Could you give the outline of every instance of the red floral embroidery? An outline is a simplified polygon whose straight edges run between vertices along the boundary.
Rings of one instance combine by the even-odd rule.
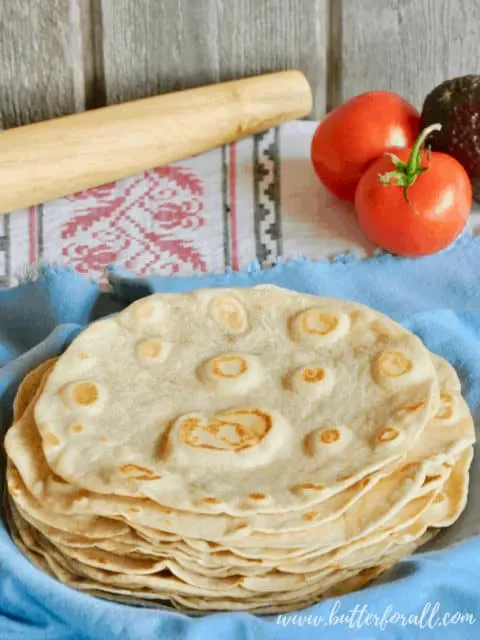
[[[78,271],[101,279],[106,265],[113,262],[120,263],[140,275],[151,272],[174,273],[207,270],[207,264],[200,250],[193,242],[192,234],[204,225],[203,210],[203,186],[197,175],[184,168],[175,166],[168,166],[155,169],[135,177],[82,192],[68,198],[74,205],[74,216],[62,228],[63,255]],[[188,230],[188,238],[183,237]]]
[[[117,252],[111,250],[108,245],[99,245],[95,247],[89,247],[86,245],[79,245],[73,246],[69,245],[68,247],[77,271],[87,274],[93,271],[97,272],[103,270],[106,264],[109,264],[117,261]]]

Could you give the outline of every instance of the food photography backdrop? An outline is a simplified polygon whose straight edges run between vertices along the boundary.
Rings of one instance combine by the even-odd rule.
[[[306,115],[195,156],[0,215],[0,376],[2,437],[12,423],[12,408],[17,388],[27,373],[60,353],[90,323],[152,293],[178,293],[208,287],[273,285],[299,292],[360,302],[391,317],[454,367],[477,430],[480,417],[480,240],[480,205],[478,201],[480,170],[480,1],[474,0],[105,0],[4,0],[0,5],[0,127],[5,130],[133,100],[293,68],[304,74],[312,90],[312,108]],[[476,638],[480,636],[480,468],[474,446],[466,507],[464,478],[453,491],[463,513],[457,521],[428,544],[427,551],[400,561],[393,572],[359,591],[333,593],[318,604],[299,600],[302,617],[294,617],[294,606],[282,617],[229,611],[197,617],[104,600],[67,588],[35,567],[16,549],[2,523],[0,531],[0,640],[194,639],[309,640],[320,638]],[[334,616],[364,606],[378,617],[368,625]],[[34,134],[27,154],[42,165]],[[1,146],[0,167],[8,165],[8,145]],[[135,133],[125,127],[125,139]]]
[[[128,0],[7,0],[0,5],[0,127],[8,128],[109,104],[277,70],[297,68],[305,74],[312,88],[313,108],[306,121],[281,127],[199,157],[181,161],[173,168],[158,168],[141,176],[0,218],[0,277],[5,287],[16,283],[25,266],[43,261],[66,261],[82,273],[100,278],[105,265],[115,261],[138,273],[186,273],[243,267],[255,260],[269,266],[279,257],[303,256],[320,259],[350,250],[365,255],[373,250],[366,238],[360,233],[348,207],[330,196],[315,177],[310,161],[310,145],[316,122],[328,111],[359,94],[376,88],[398,93],[420,110],[427,94],[440,82],[478,71],[478,44],[480,37],[480,4],[474,0],[154,0],[133,3]]]

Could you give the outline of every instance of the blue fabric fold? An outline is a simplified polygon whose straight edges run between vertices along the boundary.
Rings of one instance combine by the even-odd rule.
[[[420,336],[431,350],[450,360],[460,374],[464,393],[478,426],[480,418],[480,238],[463,237],[449,250],[427,258],[409,260],[383,255],[364,262],[341,258],[330,264],[298,259],[264,271],[255,264],[243,272],[189,277],[160,277],[136,278],[121,268],[112,265],[108,272],[113,292],[107,293],[68,269],[42,268],[37,280],[0,293],[0,427],[3,434],[10,424],[12,402],[17,386],[26,372],[47,358],[60,353],[90,321],[117,311],[139,297],[160,291],[179,292],[207,286],[251,286],[268,283],[304,292],[356,300],[386,313]],[[229,613],[193,618],[180,614],[143,609],[107,602],[70,590],[33,567],[13,545],[4,527],[0,523],[0,640],[299,640],[360,640],[417,638],[431,640],[480,638],[480,537],[474,537],[444,550],[419,553],[401,562],[386,580],[337,600],[327,600],[291,616],[261,618],[247,614]],[[477,513],[468,507],[460,522],[442,535],[445,544],[457,539],[459,526],[476,534]],[[471,476],[471,503],[480,504],[480,471],[475,458]],[[449,625],[445,614],[452,614]]]

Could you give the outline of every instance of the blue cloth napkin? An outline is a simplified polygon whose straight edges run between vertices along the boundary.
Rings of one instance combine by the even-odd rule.
[[[9,426],[13,393],[26,372],[48,357],[58,354],[89,321],[121,309],[134,299],[156,291],[184,291],[207,286],[251,286],[267,282],[299,291],[356,300],[386,313],[420,336],[431,350],[450,360],[461,376],[463,391],[478,424],[480,417],[480,238],[463,237],[455,246],[435,256],[414,260],[397,259],[387,255],[359,262],[343,259],[331,264],[296,260],[264,272],[255,266],[244,272],[184,278],[136,278],[114,266],[108,271],[114,293],[106,293],[67,269],[44,268],[36,281],[0,293],[0,423],[3,433]],[[336,600],[328,600],[294,615],[262,618],[247,614],[229,613],[193,618],[180,614],[143,609],[102,601],[67,588],[33,567],[14,546],[4,528],[0,523],[0,640],[310,640],[435,639],[480,639],[480,538],[472,537],[444,550],[417,554],[400,563],[388,580]],[[480,469],[475,462],[472,468],[470,506],[457,524],[440,539],[445,546],[479,531]]]

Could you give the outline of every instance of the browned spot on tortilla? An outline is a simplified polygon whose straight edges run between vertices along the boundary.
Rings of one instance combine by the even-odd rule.
[[[252,500],[263,500],[267,498],[267,495],[264,493],[250,493],[249,496]]]
[[[202,499],[202,501],[203,503],[208,504],[217,504],[221,503],[221,500],[215,497],[211,496],[208,496]]]
[[[301,491],[308,490],[317,491],[321,491],[325,489],[325,485],[310,482],[306,482],[306,483],[299,484],[293,487],[292,488],[293,491]]]
[[[302,377],[305,382],[310,383],[317,383],[323,380],[325,376],[325,372],[323,368],[314,368],[308,367],[303,370]]]
[[[326,444],[334,443],[340,439],[340,432],[336,429],[326,429],[319,434],[320,441]]]
[[[45,434],[43,438],[45,442],[51,445],[57,446],[61,444],[61,442],[59,438],[54,434],[50,432],[49,432]]]
[[[396,428],[390,427],[385,427],[378,432],[376,437],[376,441],[380,443],[392,441],[399,436],[399,432]]]
[[[92,382],[86,381],[77,383],[74,387],[72,393],[74,401],[78,404],[82,406],[88,406],[98,401],[99,395],[98,389],[96,385]]]
[[[161,475],[156,474],[156,472],[150,468],[141,466],[136,464],[126,464],[119,467],[119,472],[126,476],[134,479],[145,480],[153,480],[160,479]]]

